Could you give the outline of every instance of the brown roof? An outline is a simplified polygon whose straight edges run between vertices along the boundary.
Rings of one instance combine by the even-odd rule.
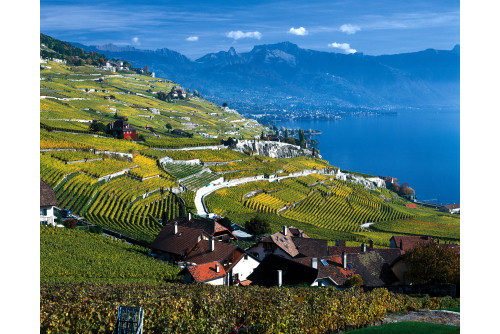
[[[188,267],[187,270],[191,275],[195,281],[199,283],[203,282],[208,281],[222,277],[226,275],[226,272],[223,267],[219,262],[215,261],[214,262],[204,263],[206,264],[195,265]],[[219,266],[219,273],[216,272],[216,267],[217,263]]]
[[[455,209],[459,209],[460,207],[460,205],[458,204],[452,204],[448,205],[444,205],[444,209],[445,208],[449,210]]]
[[[202,230],[209,235],[213,235],[218,234],[218,235],[226,233],[237,239],[231,232],[231,231],[220,224],[213,220],[205,219],[192,219],[190,220],[186,217],[178,217],[169,222],[177,222],[180,227],[180,225],[188,227]]]
[[[346,246],[328,246],[328,255],[340,255],[344,252],[349,253],[357,253],[361,251],[361,246],[354,246],[350,247]],[[369,249],[369,247],[366,248]]]
[[[425,244],[430,242],[433,241],[433,237],[423,236],[394,236],[391,238],[391,247],[400,248],[402,244],[402,249],[403,251],[407,251],[413,248],[418,244]],[[395,247],[393,244],[392,246],[392,241],[394,241]]]
[[[208,236],[203,230],[191,228],[183,226],[178,226],[177,230],[177,234],[174,234],[174,223],[168,223],[160,232],[151,245],[151,248],[165,252],[183,256],[187,250],[197,243],[202,237],[204,233],[207,238]]]
[[[201,240],[194,248],[194,249],[190,252],[185,260],[187,262],[192,262],[198,264],[202,264],[215,261],[224,262],[224,260],[231,256],[234,251],[238,249],[236,245],[224,242],[221,242],[214,240],[214,244],[215,246],[213,251],[210,251],[210,240]],[[243,255],[244,251],[241,251],[241,255]]]
[[[57,206],[58,204],[57,200],[56,195],[53,189],[46,184],[41,178],[40,181],[40,205],[41,207],[48,206]]]
[[[293,238],[292,240],[300,254],[300,256],[307,257],[319,257],[328,255],[328,241],[323,239],[301,238]]]
[[[386,285],[394,283],[397,279],[393,273],[390,267],[401,255],[400,249],[374,249],[366,252],[362,252],[347,254],[347,269],[343,268],[341,255],[326,256],[317,259],[318,273],[318,278],[329,278],[334,281],[337,285],[343,285],[347,279],[358,273],[362,278],[364,285],[373,287]],[[299,258],[294,260],[305,265],[312,266],[312,258]],[[324,261],[327,265],[323,264]]]
[[[287,233],[286,237],[282,232],[277,232],[269,236],[261,238],[260,242],[267,243],[274,243],[292,258],[299,256],[323,256],[327,255],[327,248],[328,250],[327,240],[319,239],[313,239],[309,237],[303,232],[302,237],[295,237],[295,235],[301,235],[298,233],[304,231],[291,227],[287,229]]]

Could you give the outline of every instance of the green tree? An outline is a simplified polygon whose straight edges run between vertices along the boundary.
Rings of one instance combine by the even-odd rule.
[[[106,133],[107,129],[106,125],[101,122],[96,121],[92,121],[89,126],[89,131],[95,132],[99,132]]]
[[[217,222],[231,231],[233,231],[234,230],[231,225],[231,223],[232,223],[230,219],[226,217],[220,218]]]
[[[222,105],[223,108],[228,107],[228,105],[225,101]]]
[[[351,287],[359,287],[363,285],[363,281],[361,276],[359,274],[355,274],[344,282],[344,286]]]
[[[304,130],[300,129],[299,130],[299,146],[302,148],[306,147],[305,146],[305,137]]]
[[[404,275],[406,279],[416,284],[433,284],[448,283],[459,284],[460,280],[460,254],[457,250],[444,244],[438,244],[434,242],[430,242],[426,244],[419,244],[414,248],[405,253],[403,260],[406,265],[407,269]]]
[[[258,217],[254,217],[249,221],[245,222],[245,228],[250,234],[257,235],[267,234],[271,233],[271,228],[269,222]]]

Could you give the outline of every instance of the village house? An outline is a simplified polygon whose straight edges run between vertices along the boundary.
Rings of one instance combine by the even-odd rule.
[[[319,258],[301,258],[293,260],[319,270],[316,280],[310,285],[315,286],[331,286],[342,287],[346,281],[355,275],[359,275],[363,282],[363,286],[370,287],[378,287],[390,285],[397,283],[398,279],[390,267],[401,257],[401,251],[398,249],[370,249],[364,244],[354,253],[350,253],[344,252],[339,255],[332,255]]]
[[[260,262],[253,257],[248,255],[245,251],[236,245],[224,242],[234,238],[231,232],[218,223],[192,219],[183,219],[179,217],[175,220],[167,223],[151,245],[152,250],[159,258],[185,267],[181,273],[186,283],[201,283],[234,285],[246,280],[248,276]]]
[[[197,229],[201,229],[210,236],[212,236],[216,240],[221,241],[236,240],[238,239],[231,231],[214,220],[210,219],[199,219],[193,218],[190,212],[187,217],[177,217],[169,222],[176,222],[180,226],[184,226]]]
[[[321,239],[313,239],[308,236],[303,231],[292,226],[292,227],[283,226],[283,230],[266,237],[261,238],[258,243],[247,250],[251,254],[260,260],[271,254],[278,255],[288,259],[303,257],[319,257],[328,255],[328,241]]]
[[[133,140],[137,140],[138,136],[135,128],[131,127],[129,123],[123,119],[119,119],[119,120],[112,122],[107,125],[107,133],[119,138],[123,137],[123,139],[129,138]]]
[[[433,241],[433,238],[428,236],[392,236],[390,240],[390,248],[399,248],[403,253],[411,249],[412,249],[419,244],[423,245]]]
[[[355,275],[360,275],[364,287],[378,287],[398,284],[398,278],[392,270],[391,266],[400,258],[402,252],[398,249],[370,249],[364,244],[351,253],[343,252],[341,254],[318,257],[305,257],[290,259],[277,255],[272,254],[267,256],[249,277],[253,285],[274,286],[282,284],[289,285],[305,284],[311,286],[332,286],[343,289],[345,283]]]
[[[441,207],[440,211],[455,214],[459,214],[460,212],[460,205],[458,204],[451,204],[449,205],[445,205]]]
[[[264,259],[248,278],[252,285],[264,286],[266,287],[288,285],[288,286],[301,284],[312,285],[315,281],[318,275],[318,269],[316,269],[298,262],[274,254],[270,254]]]
[[[55,221],[55,213],[54,209],[58,204],[58,202],[54,190],[47,185],[44,181],[40,179],[40,224],[43,225],[49,225],[47,224],[53,225],[55,224],[54,219]]]

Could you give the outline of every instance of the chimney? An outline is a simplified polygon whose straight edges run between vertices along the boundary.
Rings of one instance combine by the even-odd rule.
[[[318,259],[316,258],[312,258],[311,260],[311,264],[312,268],[317,269],[318,269]]]
[[[211,236],[209,240],[210,246],[210,251],[213,252],[215,248],[215,242],[213,237]]]
[[[278,287],[281,287],[282,285],[282,270],[277,270],[278,276]]]
[[[216,265],[215,269],[218,274],[220,271],[220,267],[219,263],[216,263]]]
[[[177,234],[178,232],[178,227],[177,222],[174,223],[173,234]]]
[[[339,241],[337,238],[335,241],[335,246],[338,247],[339,245]]]
[[[343,269],[347,269],[347,254],[346,252],[342,252],[342,263]]]
[[[302,238],[303,236],[303,232],[301,231],[299,231],[299,237]]]
[[[285,225],[283,227],[283,231],[282,233],[285,237],[287,234],[287,226]]]
[[[373,240],[369,240],[369,245],[370,249],[373,249]]]
[[[400,250],[403,250],[403,242],[404,241],[400,240]]]
[[[361,248],[362,252],[366,252],[367,250],[366,244],[363,242]]]
[[[188,221],[191,221],[192,217],[191,218],[191,214],[192,213],[188,212]]]

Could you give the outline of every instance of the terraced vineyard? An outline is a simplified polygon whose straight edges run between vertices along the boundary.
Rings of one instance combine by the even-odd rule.
[[[189,190],[194,191],[211,183],[211,182],[220,178],[220,176],[207,171],[198,175],[184,179],[182,182],[182,186],[183,185],[189,189]]]
[[[208,149],[204,150],[196,150],[174,151],[169,151],[165,152],[165,155],[168,156],[174,160],[187,160],[198,159],[203,162],[223,162],[239,160],[247,159],[250,157],[243,153],[227,149],[215,150]]]
[[[203,168],[203,166],[199,165],[174,164],[168,163],[163,163],[162,165],[166,172],[171,175],[177,179],[182,179],[200,172]]]
[[[250,139],[270,130],[233,112],[229,112],[213,103],[196,96],[188,96],[188,100],[160,101],[155,92],[168,92],[177,84],[168,80],[135,73],[130,71],[110,72],[90,66],[73,66],[49,61],[40,65],[40,178],[55,190],[60,207],[69,209],[92,222],[144,241],[151,241],[161,228],[160,218],[169,219],[183,214],[188,209],[195,213],[194,192],[219,179],[230,180],[261,175],[268,177],[298,175],[303,172],[326,171],[328,175],[315,174],[283,179],[278,182],[257,181],[230,188],[222,188],[207,196],[206,203],[211,212],[228,217],[241,224],[255,215],[266,217],[276,231],[283,224],[299,226],[317,237],[366,239],[371,237],[384,246],[390,233],[425,233],[455,239],[459,237],[459,222],[424,210],[411,210],[403,206],[405,202],[386,189],[368,191],[357,185],[332,179],[330,175],[339,170],[323,159],[304,157],[276,159],[265,156],[251,155],[226,149],[214,150],[203,149],[202,146],[221,146],[223,137],[219,134],[233,132],[236,123],[242,128],[234,137],[241,139]],[[109,134],[89,132],[88,125],[92,119],[106,125],[120,117],[126,117],[130,125],[135,128],[140,139],[135,141],[111,138]],[[159,159],[167,156],[175,160],[200,159],[202,165],[159,164]],[[374,221],[377,231],[361,229],[360,224]],[[182,150],[187,147],[200,149]],[[208,138],[207,134],[218,138]]]
[[[307,176],[294,179],[285,179],[278,182],[271,182],[266,185],[261,182],[254,182],[249,185],[227,189],[220,189],[208,197],[207,202],[208,207],[215,213],[232,213],[239,214],[252,212],[257,212],[279,214],[288,219],[299,222],[303,222],[326,229],[353,233],[362,231],[360,225],[367,222],[389,221],[409,218],[411,215],[385,203],[380,196],[375,196],[361,186],[343,181],[335,180],[328,186],[317,182],[326,181],[326,175],[311,174]],[[263,190],[246,198],[242,196],[244,192],[248,193],[257,190]],[[281,188],[281,190],[274,192],[269,190]]]

